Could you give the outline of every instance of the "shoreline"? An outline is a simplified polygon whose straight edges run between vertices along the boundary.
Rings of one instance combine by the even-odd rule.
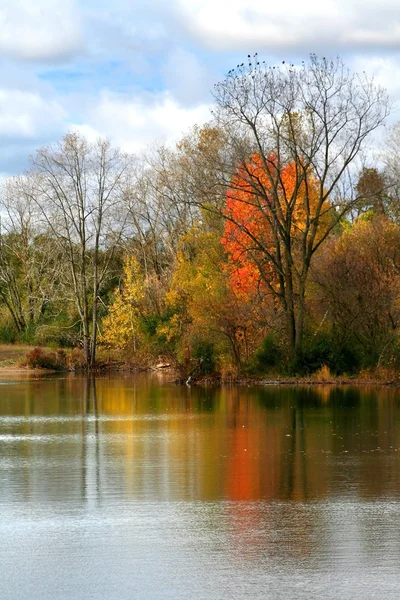
[[[190,383],[189,385],[209,387],[229,386],[244,387],[268,387],[272,386],[295,387],[320,386],[355,386],[359,387],[363,386],[376,387],[400,387],[400,377],[397,379],[367,379],[355,377],[349,378],[338,377],[338,378],[321,379],[309,377],[288,377],[262,378],[256,377],[252,378],[246,377],[242,378],[222,379],[219,377],[204,377]],[[181,384],[185,384],[185,381],[180,381]]]
[[[223,386],[228,385],[250,387],[252,386],[257,387],[309,387],[321,386],[340,387],[350,386],[359,387],[400,387],[400,380],[390,381],[375,380],[351,379],[325,380],[314,380],[306,378],[297,378],[289,380],[266,380],[260,381],[254,380],[250,381],[244,380],[239,380],[232,383],[224,381],[217,385]],[[206,383],[201,383],[198,385],[210,385]]]
[[[111,376],[116,378],[121,377],[133,376],[144,373],[161,376],[165,383],[179,385],[186,385],[196,387],[220,387],[224,386],[243,387],[268,387],[272,386],[285,387],[334,386],[379,387],[388,387],[395,388],[400,387],[400,373],[382,370],[376,374],[365,372],[351,377],[347,376],[322,376],[320,372],[304,377],[292,377],[281,375],[258,375],[238,377],[231,376],[223,377],[219,374],[197,377],[184,376],[172,365],[165,362],[147,366],[129,363],[121,359],[107,357],[109,360],[99,360],[98,367],[91,372],[89,376],[98,377]],[[61,369],[51,368],[21,366],[26,354],[34,349],[27,345],[13,345],[1,344],[0,349],[0,378],[13,379],[53,376],[60,376],[67,377],[72,376],[85,377],[87,374],[85,370],[78,367],[72,368],[60,365]],[[55,352],[49,348],[42,348],[43,352]]]
[[[194,379],[187,385],[185,378],[178,377],[173,369],[161,369],[153,368],[141,369],[133,367],[112,368],[101,368],[92,372],[92,376],[112,375],[116,377],[120,375],[156,374],[165,374],[166,383],[180,385],[186,385],[190,387],[221,387],[225,386],[240,387],[281,387],[337,386],[376,387],[400,387],[400,378],[380,379],[372,378],[368,379],[356,377],[352,378],[344,377],[321,379],[310,377],[276,377],[272,378],[262,377],[240,377],[223,379],[219,376],[210,376]],[[33,369],[17,366],[0,366],[0,378],[24,375],[30,377],[51,375],[68,376],[85,376],[85,371],[76,370]]]

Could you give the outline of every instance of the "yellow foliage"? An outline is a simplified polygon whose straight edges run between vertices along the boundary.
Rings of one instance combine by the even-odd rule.
[[[117,289],[114,295],[114,300],[109,310],[108,315],[102,320],[103,331],[100,340],[100,342],[108,347],[115,349],[124,349],[131,346],[135,351],[141,339],[140,325],[139,321],[140,315],[140,308],[145,298],[144,278],[140,270],[140,265],[135,257],[131,256],[125,259],[124,264],[122,289]]]

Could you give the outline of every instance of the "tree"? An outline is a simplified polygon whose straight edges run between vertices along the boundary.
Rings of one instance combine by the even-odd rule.
[[[383,171],[383,178],[385,182],[385,187],[384,191],[387,198],[386,212],[393,221],[400,222],[400,168],[399,164],[400,146],[400,121],[389,130],[384,141],[384,147],[382,155]]]
[[[319,286],[318,308],[326,317],[338,345],[342,347],[350,343],[363,358],[367,366],[376,365],[384,351],[390,351],[398,340],[398,330],[400,323],[400,226],[381,214],[372,218],[360,217],[353,226],[336,239],[327,244],[313,267],[313,279]]]
[[[306,310],[305,295],[312,258],[341,218],[357,200],[355,188],[352,184],[352,166],[369,136],[385,119],[389,111],[388,95],[365,75],[351,74],[340,59],[329,60],[311,55],[310,60],[299,67],[285,63],[275,68],[260,62],[257,55],[228,73],[225,79],[214,87],[216,125],[224,131],[225,149],[224,153],[227,199],[245,204],[244,210],[260,211],[267,225],[270,239],[267,244],[262,236],[245,228],[241,217],[225,212],[226,218],[247,235],[249,252],[256,248],[273,272],[277,284],[269,288],[280,303],[285,317],[290,354],[293,360],[302,353]],[[291,183],[288,187],[284,181],[287,168],[291,169]],[[321,236],[321,221],[327,222],[328,213],[331,219]],[[260,168],[254,168],[253,155],[259,156]],[[297,214],[301,204],[302,225],[299,229]],[[240,199],[244,181],[248,189],[246,195]],[[231,177],[232,172],[239,173],[239,177]]]
[[[273,230],[274,220],[270,205],[261,199],[255,203],[253,190],[247,180],[247,173],[258,180],[266,191],[269,187],[269,180],[259,155],[254,155],[246,165],[245,174],[241,168],[232,180],[232,188],[228,190],[225,212],[226,221],[222,242],[229,255],[230,261],[238,266],[231,275],[237,288],[248,289],[258,287],[261,282],[266,290],[275,297],[281,283],[279,273],[274,266],[279,266],[279,256],[277,256]],[[304,209],[306,193],[310,214],[314,214],[318,198],[318,189],[315,181],[310,178],[307,191],[304,182],[297,189],[292,216],[293,224],[293,232],[291,241],[294,266],[301,266],[301,244],[306,218]],[[279,195],[277,199],[281,214],[286,218],[287,207],[284,199],[293,194],[293,187],[296,183],[294,162],[282,169]],[[330,224],[330,216],[328,211],[326,217],[320,220],[317,240],[323,236]]]
[[[212,350],[218,355],[219,366],[223,368],[234,365],[239,370],[247,362],[265,334],[263,327],[258,320],[259,296],[248,297],[231,285],[231,275],[222,244],[220,227],[205,213],[203,221],[196,224],[181,238],[175,266],[170,286],[165,298],[167,308],[170,312],[170,317],[162,326],[159,332],[175,343],[177,354],[187,360],[191,357],[201,358],[202,351],[205,355]],[[199,366],[194,359],[194,369]]]
[[[99,140],[91,144],[78,134],[67,134],[57,145],[39,149],[32,161],[33,168],[30,174],[33,198],[40,210],[42,218],[63,253],[63,257],[68,267],[70,278],[65,292],[75,302],[82,328],[82,340],[87,369],[95,366],[100,295],[111,275],[110,267],[126,225],[130,177],[131,159],[116,149],[106,140]]]
[[[2,217],[0,232],[0,296],[9,311],[18,334],[25,332],[30,326],[35,325],[47,315],[49,308],[55,301],[58,295],[60,279],[63,267],[56,244],[47,231],[39,222],[38,208],[32,197],[32,190],[29,179],[25,177],[13,177],[4,182],[0,206],[2,210]]]
[[[145,297],[145,283],[143,275],[140,270],[140,266],[135,256],[125,257],[124,264],[122,285],[115,292],[113,301],[108,313],[102,322],[103,331],[101,338],[101,342],[105,345],[111,348],[122,349],[131,349],[136,352],[142,337],[141,332],[140,323]]]
[[[385,174],[374,167],[363,167],[360,173],[356,186],[356,192],[360,199],[354,206],[352,213],[356,217],[370,210],[377,214],[384,215],[390,212],[390,199],[388,193],[390,187],[385,180]]]

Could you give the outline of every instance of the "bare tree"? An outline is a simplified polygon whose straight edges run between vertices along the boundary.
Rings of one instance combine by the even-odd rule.
[[[276,284],[269,286],[270,293],[280,305],[285,319],[291,358],[295,359],[302,354],[306,308],[306,288],[312,257],[342,217],[357,200],[353,177],[353,163],[364,147],[371,133],[383,123],[390,109],[387,93],[364,74],[352,74],[339,59],[330,60],[312,55],[307,63],[297,66],[283,62],[280,66],[270,67],[259,61],[257,54],[230,72],[225,79],[214,87],[216,106],[214,113],[216,126],[223,132],[223,152],[210,154],[212,161],[219,160],[219,181],[215,181],[210,194],[215,196],[216,188],[220,183],[220,196],[240,202],[261,215],[270,241],[265,244],[265,234],[257,235],[251,226],[232,212],[222,209],[226,219],[230,220],[248,240],[247,252],[256,260],[262,278],[265,267],[274,272]],[[185,170],[194,188],[203,186],[203,196],[193,194],[194,201],[211,210],[221,211],[221,201],[216,205],[211,202],[203,181],[198,177],[194,162]],[[291,186],[285,185],[284,176],[290,166]],[[248,193],[242,194],[244,185]]]
[[[180,239],[192,227],[198,209],[189,203],[182,196],[182,191],[177,182],[176,155],[173,151],[161,146],[150,156],[145,157],[141,164],[141,168],[137,170],[132,186],[129,201],[129,208],[126,246],[128,251],[134,253],[142,266],[149,286],[152,290],[154,308],[159,311],[162,307],[162,298],[174,267]]]
[[[58,145],[39,149],[32,161],[34,187],[32,195],[50,232],[63,252],[64,259],[69,267],[70,285],[82,327],[82,340],[87,368],[92,369],[95,364],[98,327],[99,295],[111,275],[110,266],[121,239],[126,223],[130,173],[132,159],[111,146],[110,142],[103,139],[91,144],[77,133],[67,134]]]
[[[7,179],[2,187],[0,206],[2,213],[0,233],[0,296],[8,309],[18,333],[24,332],[30,325],[36,324],[45,315],[56,296],[62,268],[54,241],[40,223],[38,207],[32,198],[32,187],[30,178],[18,176]]]

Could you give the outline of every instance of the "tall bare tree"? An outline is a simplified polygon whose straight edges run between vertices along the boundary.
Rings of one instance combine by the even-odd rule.
[[[67,134],[58,145],[39,149],[32,161],[32,177],[34,182],[33,197],[41,212],[42,217],[63,252],[64,259],[69,266],[70,286],[82,326],[82,340],[87,368],[91,370],[95,366],[98,326],[99,295],[111,275],[110,265],[120,242],[126,223],[130,177],[132,159],[112,146],[109,141],[100,139],[91,144],[77,133]]]

